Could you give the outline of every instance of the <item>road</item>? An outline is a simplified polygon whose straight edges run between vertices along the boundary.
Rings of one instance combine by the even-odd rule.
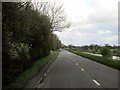
[[[82,57],[69,52],[64,50],[62,50],[58,56],[55,61],[46,74],[46,76],[43,81],[44,82],[40,84],[39,83],[38,88],[118,88],[118,70],[114,69],[109,67],[93,61]]]

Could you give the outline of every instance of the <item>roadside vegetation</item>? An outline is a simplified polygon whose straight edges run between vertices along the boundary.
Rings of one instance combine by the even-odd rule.
[[[54,59],[57,55],[59,52],[60,51],[52,51],[52,53],[51,51],[49,55],[34,62],[34,64],[19,76],[8,86],[6,87],[9,88],[23,88],[26,84],[34,75],[38,73],[38,70],[39,72],[41,68],[49,62],[49,61],[54,60]]]
[[[80,52],[71,50],[67,50],[73,53],[81,56],[89,59],[100,63],[108,66],[116,69],[120,70],[120,61],[107,58],[107,57],[93,56],[94,55],[87,54]]]
[[[62,7],[62,5],[56,7],[56,5],[55,3],[51,5],[50,2],[48,6],[48,3],[42,4],[44,3],[40,2],[35,4],[33,4],[30,2],[3,2],[2,5],[2,30],[3,28],[2,34],[3,46],[2,55],[2,87],[5,88],[5,87],[11,85],[15,80],[19,80],[18,81],[17,83],[22,84],[17,87],[22,86],[22,85],[24,82],[25,81],[33,75],[30,75],[30,77],[26,76],[27,74],[29,75],[30,73],[34,75],[37,71],[36,69],[40,66],[40,67],[51,57],[47,57],[50,53],[51,51],[55,51],[59,49],[61,46],[61,42],[58,37],[54,34],[54,31],[58,31],[62,28],[64,28],[70,26],[65,23],[67,23],[65,19],[64,14]],[[45,59],[40,59],[43,58],[45,57],[47,58]],[[16,85],[16,88],[18,84],[13,83]],[[54,8],[54,10],[51,9]],[[33,67],[33,68],[30,67],[34,66]],[[25,78],[24,76],[25,74]]]
[[[101,48],[100,52],[103,57],[107,58],[111,58],[112,56],[112,54],[109,48],[105,46]]]
[[[102,46],[95,44],[90,44],[92,45],[78,46],[71,45],[65,46],[64,44],[63,48],[72,50],[80,52],[87,52],[95,54],[102,54],[100,55],[111,57],[112,56],[119,56],[120,58],[120,46],[112,46],[108,44],[107,44],[103,46]],[[107,55],[105,55],[105,54],[106,54]]]

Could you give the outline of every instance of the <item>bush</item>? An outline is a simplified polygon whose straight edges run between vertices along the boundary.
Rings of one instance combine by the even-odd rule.
[[[111,57],[112,56],[111,53],[110,49],[107,47],[103,47],[100,52],[101,52],[102,56],[105,57]]]
[[[95,50],[90,51],[95,54],[97,51]]]
[[[42,14],[42,12],[40,12],[35,8],[33,7],[32,3],[28,2],[4,2],[6,3],[2,3],[2,22],[2,37],[3,41],[2,43],[3,47],[2,54],[2,68],[3,72],[2,73],[3,77],[2,82],[2,86],[4,87],[13,82],[14,79],[12,78],[16,78],[23,72],[31,66],[33,65],[33,63],[39,59],[49,55],[52,46],[54,43],[55,50],[58,49],[58,45],[60,48],[60,42],[58,38],[52,31],[53,27],[52,28],[52,23],[50,19],[52,17],[48,17],[47,15]],[[52,33],[54,37],[51,36]],[[52,38],[52,39],[49,38],[53,37]]]
[[[117,53],[120,58],[120,50],[118,49]]]

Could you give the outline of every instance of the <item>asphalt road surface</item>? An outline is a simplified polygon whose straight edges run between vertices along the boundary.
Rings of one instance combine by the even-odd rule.
[[[114,69],[109,67],[96,62],[76,55],[67,51],[63,50],[62,50],[56,59],[52,66],[51,66],[46,74],[46,76],[41,84],[38,85],[38,88],[118,88],[118,70]]]

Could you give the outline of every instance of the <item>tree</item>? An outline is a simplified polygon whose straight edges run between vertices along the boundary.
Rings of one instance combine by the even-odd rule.
[[[102,47],[101,51],[100,51],[104,58],[105,57],[111,57],[111,52],[109,48],[107,47]]]
[[[60,48],[61,46],[61,42],[58,38],[57,35],[56,35],[52,33],[51,34],[51,50],[56,50]]]
[[[4,2],[2,7],[3,19],[2,17],[3,23],[3,33],[2,31],[3,37],[2,35],[3,43],[2,61],[3,79],[3,87],[4,87],[14,81],[13,77],[14,78],[18,77],[18,76],[32,65],[37,60],[48,55],[49,55],[51,48],[52,41],[55,40],[54,45],[55,50],[59,49],[60,47],[60,42],[58,38],[54,35],[55,36],[53,40],[49,38],[51,38],[51,34],[54,34],[51,32],[52,26],[52,24],[50,19],[47,15],[43,14],[37,10],[33,7],[32,3],[28,2],[23,2],[19,3],[15,2]]]
[[[43,14],[48,16],[49,17],[52,24],[52,27],[51,31],[60,31],[65,28],[68,28],[70,25],[70,21],[69,23],[66,19],[66,16],[64,11],[63,4],[58,4],[55,2],[40,2],[34,1],[34,8],[35,6],[37,10]]]
[[[105,44],[106,47],[111,48],[112,48],[112,46],[108,44]]]

